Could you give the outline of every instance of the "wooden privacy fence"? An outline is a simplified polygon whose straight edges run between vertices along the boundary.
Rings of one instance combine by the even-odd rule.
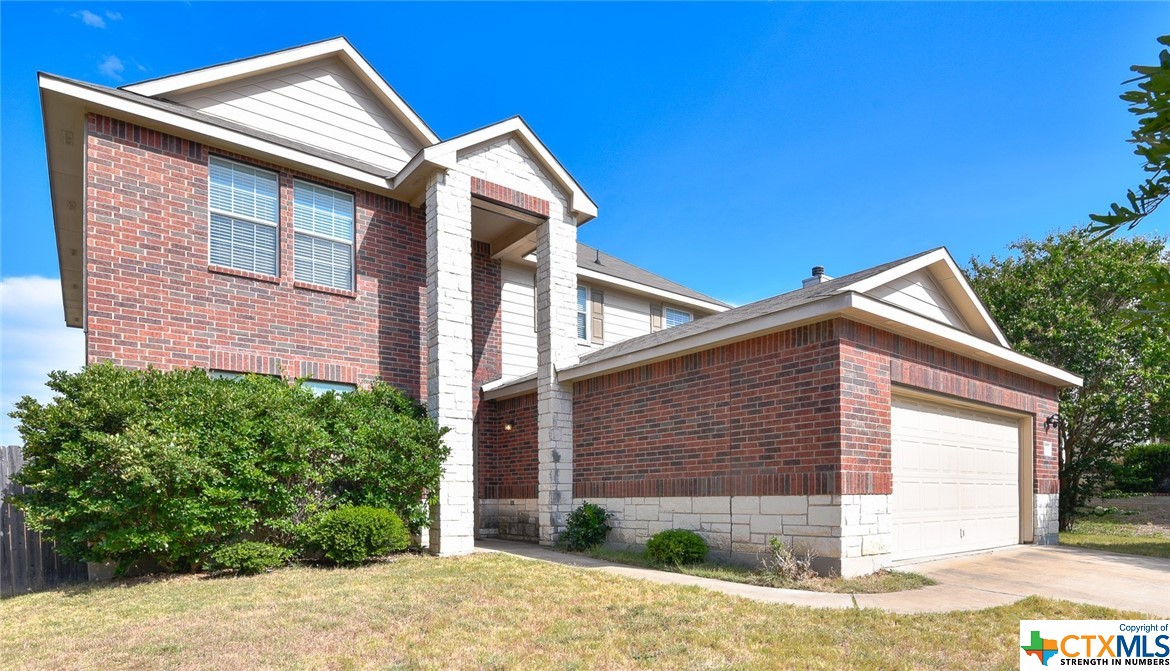
[[[7,502],[9,493],[21,493],[25,489],[10,480],[20,470],[23,460],[20,446],[0,446],[0,598],[12,596],[74,582],[88,580],[87,564],[59,557],[52,543],[41,539],[40,533],[27,529],[23,513]]]

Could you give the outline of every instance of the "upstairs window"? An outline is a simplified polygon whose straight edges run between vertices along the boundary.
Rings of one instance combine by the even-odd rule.
[[[666,328],[672,327],[692,321],[693,315],[689,312],[668,306],[664,307],[664,319]]]
[[[279,187],[276,173],[213,156],[209,162],[209,201],[210,223],[209,259],[211,264],[246,271],[274,276],[278,274]]]
[[[295,280],[342,290],[353,290],[354,197],[349,193],[297,180],[294,185],[295,275]]]
[[[579,340],[588,341],[588,288],[584,286],[577,286],[577,336]]]

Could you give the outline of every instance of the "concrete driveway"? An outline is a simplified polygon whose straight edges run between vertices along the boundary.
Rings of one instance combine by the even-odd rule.
[[[1170,559],[1149,558],[1062,546],[1018,546],[992,552],[899,566],[898,568],[919,573],[935,579],[940,585],[918,590],[880,595],[857,595],[858,606],[882,608],[896,612],[919,612],[979,608],[1009,603],[1031,595],[1082,602],[1170,618]]]

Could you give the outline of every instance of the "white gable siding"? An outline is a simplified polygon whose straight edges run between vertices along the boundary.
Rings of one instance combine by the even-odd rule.
[[[535,370],[537,366],[537,340],[534,328],[534,288],[535,280],[534,269],[504,262],[501,269],[502,286],[501,305],[501,351],[502,377],[506,380]]]
[[[605,344],[610,345],[651,332],[650,300],[613,290],[607,290],[605,294]]]
[[[356,80],[348,68],[335,58],[303,64],[279,71],[173,96],[175,101],[198,110],[359,160],[397,173],[421,147],[408,131],[377,100],[376,96]]]
[[[869,292],[871,296],[965,331],[969,331],[968,327],[927,271],[919,270],[876,288]]]
[[[520,376],[535,370],[537,365],[537,340],[534,328],[534,267],[504,262],[501,268],[502,287],[501,304],[501,329],[502,378],[507,379]],[[600,287],[604,292],[604,347],[651,332],[650,311],[651,299],[609,287]],[[581,342],[578,349],[582,355],[602,346]]]

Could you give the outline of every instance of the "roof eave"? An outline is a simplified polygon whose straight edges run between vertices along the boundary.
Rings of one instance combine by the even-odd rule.
[[[882,302],[854,292],[836,294],[807,303],[607,359],[583,362],[559,371],[558,379],[565,382],[573,382],[677,357],[787,329],[836,317],[842,317],[880,327],[969,357],[1062,388],[1080,386],[1083,382],[1081,377],[965,332],[918,315],[902,308]]]
[[[456,167],[459,151],[509,136],[521,141],[552,178],[564,189],[572,212],[579,226],[597,217],[598,208],[580,185],[564,168],[551,152],[519,116],[511,118],[455,137],[420,150],[395,177],[393,181],[394,188],[413,195],[412,202],[417,202],[425,188],[425,177],[436,171]]]
[[[423,146],[440,142],[437,135],[414,110],[380,75],[344,36],[330,39],[210,66],[124,86],[123,90],[149,97],[171,96],[207,86],[225,83],[329,57],[339,57],[363,79],[363,83],[374,91]]]
[[[391,178],[350,165],[346,165],[296,148],[275,143],[245,132],[173,112],[90,87],[80,85],[56,76],[42,73],[40,77],[41,91],[62,95],[78,101],[84,111],[105,114],[127,121],[242,153],[274,159],[314,174],[319,174],[388,195],[394,195],[391,188]]]
[[[695,298],[665,289],[658,288],[598,271],[578,263],[578,276],[584,278],[587,283],[591,282],[655,297],[660,300],[710,313],[723,312],[731,308],[725,304]]]
[[[894,279],[920,269],[932,269],[938,272],[945,284],[952,284],[958,295],[965,299],[970,308],[970,324],[977,327],[983,337],[993,340],[1003,347],[1010,347],[1008,340],[985,306],[975,293],[946,247],[940,247],[878,274],[844,287],[841,291],[854,291],[860,293],[865,293]]]
[[[83,328],[85,323],[84,260],[84,218],[85,204],[84,171],[85,121],[79,105],[68,98],[40,88],[40,95],[50,194],[50,198],[61,285],[63,315],[67,327]],[[43,79],[45,73],[38,73],[38,82]]]
[[[483,385],[481,389],[485,400],[503,400],[535,392],[537,384],[535,376],[528,374],[517,378],[502,379]]]

